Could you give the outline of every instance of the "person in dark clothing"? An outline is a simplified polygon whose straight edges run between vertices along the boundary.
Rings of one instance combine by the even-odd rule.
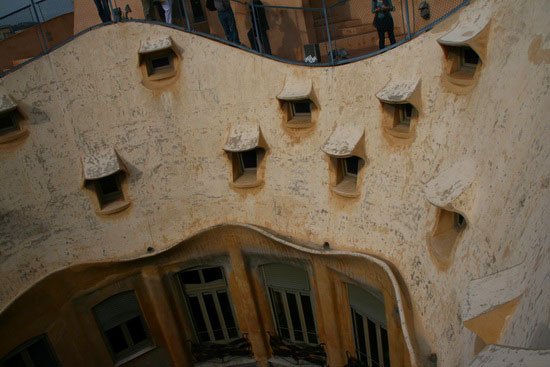
[[[111,20],[111,15],[108,3],[108,0],[94,0],[100,18],[103,23],[110,22]]]
[[[385,47],[385,33],[387,33],[390,40],[390,44],[396,43],[394,32],[394,24],[393,19],[390,12],[395,10],[391,0],[371,0],[372,6],[372,11],[375,15],[373,23],[377,30],[379,38],[379,48],[382,49]]]
[[[259,52],[267,54],[271,54],[271,50],[267,33],[269,26],[265,12],[265,8],[263,7],[263,3],[259,0],[253,0],[249,5],[249,9],[251,14],[252,22],[251,28],[247,33],[250,44],[253,49]],[[253,23],[256,22],[256,25]]]
[[[214,0],[214,5],[218,13],[218,18],[222,26],[227,39],[231,42],[238,44],[240,44],[240,41],[237,29],[233,11],[230,4],[230,0]]]

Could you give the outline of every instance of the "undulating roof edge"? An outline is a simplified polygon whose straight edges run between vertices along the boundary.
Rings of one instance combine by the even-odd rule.
[[[0,79],[18,70],[24,66],[35,61],[82,36],[91,31],[108,26],[120,23],[138,23],[151,24],[165,27],[200,36],[254,54],[276,61],[292,65],[297,65],[307,67],[324,67],[345,65],[363,60],[384,53],[410,41],[420,35],[428,31],[470,3],[465,1],[446,14],[402,40],[381,50],[379,50],[352,58],[334,61],[333,63],[319,63],[313,64],[290,60],[271,55],[262,54],[254,50],[242,45],[236,45],[220,37],[213,35],[186,29],[176,25],[155,21],[149,21],[142,19],[136,19],[124,20],[117,23],[113,22],[100,23],[84,30],[72,36],[43,53],[37,56],[30,58],[24,62],[6,71],[0,72]]]

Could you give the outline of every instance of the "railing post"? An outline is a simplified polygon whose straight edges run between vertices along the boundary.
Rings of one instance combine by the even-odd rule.
[[[325,26],[327,34],[328,50],[330,62],[331,65],[334,64],[334,56],[332,50],[332,42],[331,37],[328,20],[326,5],[326,0],[322,0],[323,12],[324,17],[325,21]]]
[[[182,0],[176,0],[181,13],[182,12],[185,17],[187,29],[187,31],[189,31],[191,30],[190,23],[188,15],[188,10],[185,5],[184,3],[183,6],[183,10],[182,7]]]
[[[38,14],[34,0],[30,0],[31,2],[32,8],[38,24],[39,32],[39,39],[40,43],[43,53],[46,53],[48,49],[48,46],[46,37],[42,27],[42,23]]]
[[[406,37],[408,40],[411,39],[411,31],[410,24],[409,9],[409,5],[408,0],[405,0],[405,18],[407,30],[407,35]],[[414,6],[414,1],[413,4]]]
[[[257,21],[255,3],[254,5],[253,0],[250,4],[252,12],[252,19],[255,32],[253,41],[258,45],[258,52],[263,55],[263,45],[261,41],[259,30],[259,27]],[[251,45],[251,48],[254,48],[254,45]]]

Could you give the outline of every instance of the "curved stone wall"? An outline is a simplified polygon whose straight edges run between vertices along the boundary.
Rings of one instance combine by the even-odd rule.
[[[131,23],[106,26],[85,34],[53,52],[0,79],[0,84],[27,117],[30,134],[22,144],[0,146],[1,196],[1,305],[4,310],[16,297],[48,274],[75,264],[114,261],[148,256],[148,246],[162,252],[207,227],[228,223],[250,223],[299,240],[319,244],[328,241],[333,249],[362,252],[386,259],[401,274],[412,299],[416,337],[423,355],[437,352],[441,365],[463,365],[473,358],[475,334],[462,326],[470,281],[522,264],[526,287],[498,343],[527,348],[547,348],[549,291],[544,282],[549,264],[548,233],[550,129],[547,118],[549,65],[547,41],[549,4],[533,0],[526,4],[510,1],[476,1],[419,38],[374,58],[334,68],[305,68],[272,61],[196,36],[157,25]],[[448,269],[442,272],[433,262],[427,248],[439,209],[425,198],[425,185],[461,160],[473,160],[476,176],[458,205],[469,221],[459,237]],[[481,12],[491,13],[486,56],[473,89],[458,95],[443,82],[444,54],[436,40],[458,24]],[[128,169],[124,190],[132,205],[127,210],[109,217],[95,214],[94,193],[82,187],[82,156],[114,147]],[[345,124],[364,125],[365,166],[358,172],[359,198],[336,196],[330,189],[330,158],[319,149],[337,127]],[[399,145],[383,134],[383,108],[376,95],[390,80],[421,78],[422,108],[417,119],[414,141]],[[240,122],[258,123],[267,147],[260,169],[264,185],[248,189],[231,188],[232,163],[223,149],[231,127]],[[163,89],[151,90],[143,87],[137,58],[141,40],[169,34],[181,55],[179,79]],[[276,98],[288,79],[311,80],[318,108],[312,129],[286,128],[284,112]]]

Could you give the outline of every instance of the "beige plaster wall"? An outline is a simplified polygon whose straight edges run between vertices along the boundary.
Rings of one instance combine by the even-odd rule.
[[[493,13],[486,60],[474,89],[464,95],[455,95],[442,84],[443,53],[436,40],[461,20],[457,14],[415,40],[374,58],[334,68],[305,68],[272,61],[199,37],[160,26],[130,23],[107,26],[88,33],[48,55],[0,79],[0,84],[28,115],[30,135],[21,146],[0,148],[1,193],[0,198],[0,304],[3,308],[44,276],[69,265],[143,257],[149,245],[160,251],[169,248],[201,230],[217,224],[239,222],[263,226],[275,232],[298,239],[377,255],[393,263],[411,294],[417,338],[423,354],[437,353],[442,366],[465,365],[473,356],[475,335],[463,326],[460,315],[469,281],[523,263],[528,277],[527,287],[499,343],[514,346],[548,348],[549,308],[550,292],[548,288],[550,204],[550,129],[547,117],[549,98],[548,18],[550,3],[532,0],[526,4],[510,1],[475,1],[462,12],[475,14],[479,7],[491,7]],[[439,272],[427,253],[427,235],[432,231],[437,211],[424,197],[424,184],[463,157],[475,160],[477,173],[470,194],[476,198],[468,209],[469,223],[458,244],[452,265],[446,272]],[[81,156],[104,147],[115,147],[129,168],[127,195],[133,203],[127,211],[112,217],[97,217],[89,193],[81,188]],[[329,185],[329,158],[319,149],[337,124],[349,121],[365,124],[366,166],[359,172],[361,185],[359,199],[340,198],[331,192]],[[383,137],[382,108],[375,95],[391,78],[410,79],[411,74],[421,76],[423,107],[417,125],[414,143],[396,147]],[[231,125],[240,120],[258,121],[269,148],[265,157],[264,186],[250,190],[231,189],[231,163],[222,149]],[[182,52],[182,68],[178,81],[166,90],[152,91],[143,87],[137,63],[140,39],[168,33]],[[313,129],[294,131],[283,128],[283,113],[275,97],[289,76],[312,79],[319,106],[318,117]]]

